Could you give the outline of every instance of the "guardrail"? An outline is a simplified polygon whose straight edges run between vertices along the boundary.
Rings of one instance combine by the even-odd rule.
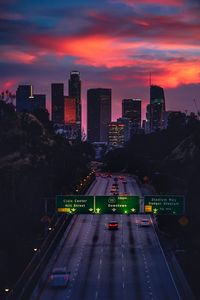
[[[71,215],[63,216],[59,218],[54,228],[49,234],[44,242],[38,250],[24,271],[14,287],[7,295],[6,300],[28,300],[36,284],[41,273],[44,269],[49,259],[53,253],[64,232],[69,224],[73,216]]]

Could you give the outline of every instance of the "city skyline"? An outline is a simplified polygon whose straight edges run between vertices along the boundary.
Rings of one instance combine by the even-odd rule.
[[[0,65],[2,71],[0,75],[0,89],[16,91],[18,85],[25,84],[33,85],[37,94],[47,94],[47,106],[50,110],[50,85],[54,82],[62,82],[65,86],[64,94],[67,95],[67,83],[70,71],[76,70],[80,71],[82,82],[83,124],[86,124],[86,97],[87,89],[94,88],[111,88],[113,95],[112,120],[116,120],[121,114],[121,101],[125,98],[140,98],[142,102],[143,118],[150,98],[149,85],[149,75],[151,71],[151,83],[163,87],[165,91],[166,105],[166,110],[181,110],[196,111],[193,99],[196,98],[200,105],[200,88],[199,81],[200,47],[198,38],[200,25],[199,1],[173,0],[160,2],[156,0],[105,0],[100,3],[93,3],[89,1],[81,1],[71,2],[60,1],[53,3],[36,1],[32,2],[10,0],[1,2],[1,52]]]

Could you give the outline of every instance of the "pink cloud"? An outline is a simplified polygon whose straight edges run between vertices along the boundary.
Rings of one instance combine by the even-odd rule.
[[[127,67],[146,70],[146,73],[153,70],[156,74],[155,79],[167,87],[174,87],[182,84],[195,83],[199,83],[199,73],[200,57],[191,56],[187,59],[182,59],[176,54],[170,56],[170,50],[183,51],[199,49],[198,47],[189,45],[166,42],[163,36],[163,40],[153,44],[147,41],[143,42],[128,42],[121,39],[117,39],[104,36],[94,36],[70,38],[58,38],[39,36],[36,37],[32,37],[32,41],[40,47],[60,56],[74,56],[75,63],[81,65],[86,65],[96,67],[104,67],[108,68]],[[152,52],[155,50],[161,50],[163,53],[168,51],[170,59],[167,56],[162,58],[155,55],[140,55],[142,49],[151,50]],[[125,80],[126,74],[114,74],[116,82]],[[140,73],[138,80],[142,82],[146,79],[146,74]]]
[[[125,4],[131,6],[145,4],[153,5],[155,4],[161,6],[176,6],[185,3],[185,1],[183,0],[161,0],[163,1],[157,0],[112,0],[112,2],[124,3]]]
[[[33,54],[27,53],[22,51],[8,50],[9,51],[5,50],[6,51],[2,51],[1,55],[1,59],[3,59],[7,61],[16,62],[18,63],[29,64],[33,63],[36,59],[36,56]]]

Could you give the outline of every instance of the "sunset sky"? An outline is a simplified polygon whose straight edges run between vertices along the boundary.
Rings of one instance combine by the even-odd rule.
[[[45,0],[0,0],[0,91],[7,89],[14,92],[19,84],[33,84],[35,93],[43,93],[47,94],[48,107],[50,107],[50,82],[65,82],[65,92],[67,96],[69,74],[71,70],[80,70],[82,82],[83,119],[85,124],[86,100],[86,92],[88,88],[101,87],[112,88],[113,94],[113,119],[121,115],[121,99],[126,98],[141,98],[143,102],[143,118],[146,105],[149,101],[149,73],[152,73],[152,83],[162,86],[165,90],[167,110],[182,110],[195,111],[194,98],[198,100],[200,110],[200,0],[103,0],[99,1],[87,0],[59,0],[55,1]]]

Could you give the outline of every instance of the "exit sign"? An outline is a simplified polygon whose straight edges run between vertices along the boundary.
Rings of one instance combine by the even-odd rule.
[[[144,196],[144,212],[147,213],[151,213],[159,215],[163,214],[168,215],[166,214],[175,215],[183,215],[185,211],[185,200],[184,196],[162,195],[156,195],[154,196]]]

